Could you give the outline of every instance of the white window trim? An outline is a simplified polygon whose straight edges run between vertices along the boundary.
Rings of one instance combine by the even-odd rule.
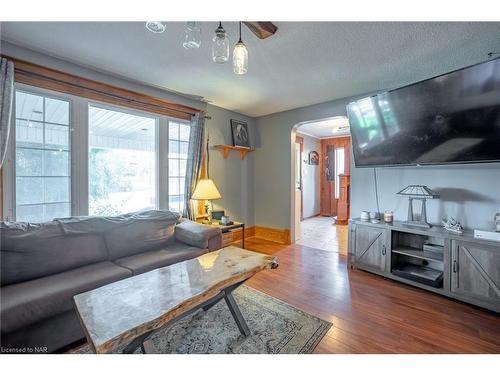
[[[16,199],[15,178],[16,174],[15,167],[15,153],[16,131],[16,117],[15,113],[16,103],[16,95],[14,95],[13,104],[13,113],[11,117],[11,129],[7,147],[7,151],[5,161],[2,167],[3,171],[3,200],[4,204],[2,216],[5,221],[12,221],[16,216]],[[73,103],[75,97],[62,94],[57,92],[23,84],[16,83],[14,89],[16,93],[17,90],[24,92],[69,102],[70,109],[69,118],[69,123],[70,133],[72,128],[73,115],[72,111]],[[69,199],[71,206],[73,201],[73,192],[71,188],[73,184],[73,165],[70,163],[70,186]],[[70,158],[72,163],[73,153],[73,137],[70,135],[69,144]]]
[[[107,109],[153,118],[156,123],[156,174],[157,178],[156,185],[156,205],[158,209],[168,209],[168,141],[169,120],[184,124],[191,124],[187,121],[129,108],[90,100],[85,98],[53,91],[23,84],[15,83],[15,90],[19,90],[48,97],[69,101],[70,105],[70,162],[70,190],[71,216],[83,216],[88,215],[89,205],[88,176],[89,125],[88,120],[88,110],[91,105]],[[5,221],[13,221],[16,216],[15,208],[16,204],[15,189],[15,119],[15,95],[14,97],[11,133],[7,146],[7,151],[3,167],[3,211],[2,216]]]

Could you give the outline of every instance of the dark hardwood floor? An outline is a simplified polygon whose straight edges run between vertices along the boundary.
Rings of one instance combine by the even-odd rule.
[[[332,327],[317,347],[315,353],[500,353],[500,316],[496,314],[359,270],[348,270],[346,257],[337,253],[318,250],[298,245],[285,246],[254,238],[248,238],[245,248],[279,256],[280,265],[278,269],[261,272],[248,281],[248,285],[282,300],[307,312],[333,323]]]

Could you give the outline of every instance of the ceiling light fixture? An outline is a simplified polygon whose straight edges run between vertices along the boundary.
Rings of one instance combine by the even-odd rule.
[[[213,62],[218,63],[225,63],[229,58],[229,40],[227,34],[225,30],[222,26],[221,22],[219,22],[219,26],[215,31],[215,35],[212,40],[212,58]]]
[[[158,21],[147,21],[146,23],[146,27],[150,32],[157,33],[163,33],[166,29],[165,25],[162,22]]]
[[[248,52],[246,47],[241,38],[241,20],[239,23],[239,41],[235,46],[233,52],[233,70],[235,74],[240,75],[246,74],[248,70]]]
[[[186,49],[196,49],[200,47],[201,43],[201,28],[198,22],[188,22],[186,23],[185,32],[185,40],[183,43],[183,47]]]

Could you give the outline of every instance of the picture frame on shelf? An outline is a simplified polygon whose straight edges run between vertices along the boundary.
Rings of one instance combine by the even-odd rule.
[[[250,140],[248,128],[248,124],[245,122],[233,119],[230,120],[231,127],[233,146],[239,147],[250,148]]]

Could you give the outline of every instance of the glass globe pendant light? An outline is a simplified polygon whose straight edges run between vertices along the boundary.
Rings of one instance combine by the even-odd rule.
[[[183,47],[186,49],[195,49],[200,47],[201,43],[201,28],[198,22],[188,22],[186,23],[185,32],[185,39],[183,43]]]
[[[222,26],[221,22],[219,22],[219,26],[215,31],[215,35],[212,40],[212,58],[215,63],[224,63],[228,61],[229,55],[229,40],[227,36],[226,32]]]
[[[235,74],[240,75],[246,74],[248,69],[248,52],[246,47],[241,38],[241,21],[239,24],[239,41],[235,46],[233,52],[233,70]]]

